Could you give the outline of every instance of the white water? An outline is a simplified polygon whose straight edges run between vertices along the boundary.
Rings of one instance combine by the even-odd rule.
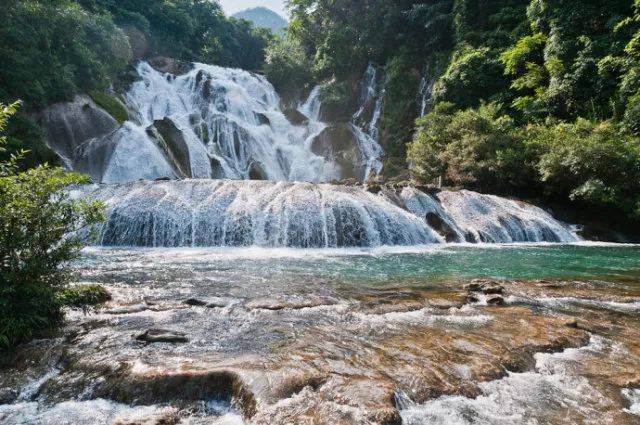
[[[610,407],[606,402],[606,398],[583,377],[573,372],[585,358],[601,356],[604,351],[615,349],[610,346],[610,342],[593,335],[588,346],[576,349],[571,348],[556,354],[539,353],[535,355],[536,364],[534,371],[521,373],[509,373],[506,378],[479,384],[482,394],[476,398],[469,398],[462,396],[445,396],[420,404],[415,404],[403,394],[399,395],[398,400],[404,425],[428,424],[441,424],[454,425],[477,424],[495,425],[500,424],[531,424],[558,423],[571,420],[562,416],[569,405],[587,423],[601,423],[607,416],[606,410]]]
[[[111,246],[141,246],[162,247],[247,246],[321,248],[350,247],[406,246],[444,243],[446,239],[425,221],[425,211],[414,206],[420,202],[424,205],[431,202],[434,213],[455,230],[459,243],[472,234],[472,242],[512,243],[517,242],[574,242],[580,240],[569,228],[538,208],[495,197],[488,197],[472,192],[441,192],[436,199],[417,191],[406,189],[400,196],[371,194],[362,188],[323,184],[253,181],[209,180],[186,180],[167,182],[138,182],[121,185],[89,186],[80,189],[73,195],[102,200],[108,207],[108,221],[101,229],[100,244]],[[474,218],[481,207],[486,212],[482,217]]]
[[[317,90],[311,94],[310,98],[299,110],[309,118],[309,122],[294,126],[285,116],[280,108],[280,99],[272,86],[264,77],[241,70],[194,63],[194,69],[185,75],[175,76],[158,72],[145,62],[140,62],[137,67],[141,80],[133,84],[126,97],[127,103],[134,112],[133,121],[125,124],[118,132],[123,134],[114,141],[110,135],[111,142],[116,144],[116,154],[109,159],[101,183],[122,183],[141,179],[174,178],[179,174],[172,167],[156,141],[145,131],[157,120],[168,118],[179,129],[188,151],[187,177],[196,178],[262,179],[277,181],[297,181],[322,182],[340,178],[338,167],[329,160],[314,154],[311,150],[311,142],[326,126],[319,121],[320,103]]]
[[[350,127],[356,139],[366,161],[364,180],[366,180],[373,174],[379,174],[382,169],[381,157],[385,154],[379,143],[379,131],[378,126],[381,115],[384,102],[385,92],[385,82],[379,78],[377,69],[370,63],[365,72],[361,85],[361,92],[358,109],[351,119]],[[367,108],[371,102],[375,102],[370,120],[366,121],[364,116]]]
[[[426,74],[424,77],[422,77],[419,89],[420,109],[420,113],[419,117],[425,116],[429,109],[432,105],[433,89],[435,84],[435,79]]]

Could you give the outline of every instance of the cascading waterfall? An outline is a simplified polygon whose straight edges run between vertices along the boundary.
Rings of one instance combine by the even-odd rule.
[[[74,196],[103,201],[108,207],[108,221],[99,228],[100,244],[110,246],[150,246],[154,247],[221,246],[314,247],[373,247],[387,245],[417,245],[450,242],[571,242],[580,240],[569,227],[555,220],[543,210],[526,204],[467,191],[441,192],[434,196],[409,188],[391,193],[389,188],[376,196],[361,187],[304,183],[228,180],[183,180],[179,181],[137,182],[119,185],[90,185],[75,190]]]
[[[295,126],[287,119],[280,108],[280,99],[272,86],[264,77],[241,70],[198,64],[185,75],[175,76],[158,72],[145,62],[140,62],[136,68],[141,80],[134,83],[126,96],[127,104],[134,113],[134,122],[125,123],[128,132],[136,132],[135,143],[130,139],[122,146],[109,135],[109,142],[117,146],[105,167],[104,177],[98,181],[108,183],[119,183],[142,179],[167,177],[250,179],[321,182],[340,178],[337,166],[328,159],[314,154],[310,149],[311,141],[326,127],[319,120],[319,101],[313,92],[306,110],[308,121]],[[143,170],[138,165],[139,159],[129,154],[132,142],[146,153],[147,169]],[[166,129],[158,138],[154,127],[160,130],[168,127],[168,137]]]
[[[293,110],[282,111],[279,96],[263,77],[245,71],[198,64],[188,73],[178,76],[159,72],[143,61],[136,67],[141,79],[133,84],[126,97],[133,118],[106,136],[82,143],[75,159],[81,159],[96,182],[109,184],[87,186],[74,190],[75,196],[104,201],[108,208],[108,222],[98,228],[102,245],[172,247],[187,246],[374,247],[384,245],[414,245],[453,242],[571,242],[579,239],[574,232],[542,210],[527,204],[465,191],[427,194],[412,188],[397,189],[386,187],[377,195],[361,187],[317,184],[350,175],[365,180],[382,169],[378,125],[384,102],[385,82],[373,64],[367,68],[361,86],[360,106],[348,125],[324,124],[321,119],[321,87],[314,88],[306,101]]]
[[[384,80],[379,78],[377,69],[373,64],[369,64],[365,72],[361,86],[361,91],[358,109],[352,118],[350,125],[352,131],[358,142],[360,149],[367,161],[364,178],[364,181],[368,179],[372,173],[379,174],[382,169],[382,163],[380,159],[384,153],[379,143],[379,132],[378,125],[382,111],[386,89]],[[370,120],[366,121],[365,116],[367,108],[374,101],[373,109]]]

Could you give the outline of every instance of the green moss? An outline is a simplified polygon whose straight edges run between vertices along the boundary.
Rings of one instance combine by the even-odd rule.
[[[108,113],[121,124],[129,119],[129,115],[127,110],[124,104],[120,100],[113,96],[103,92],[97,91],[90,91],[89,95],[97,105],[104,109]]]
[[[111,296],[108,291],[99,285],[80,285],[66,288],[58,294],[59,301],[65,306],[85,310],[99,305],[111,300]]]

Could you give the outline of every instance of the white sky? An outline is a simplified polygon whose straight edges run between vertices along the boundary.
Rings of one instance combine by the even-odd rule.
[[[229,15],[248,8],[261,6],[269,8],[285,17],[287,17],[284,7],[285,0],[218,0],[227,14]]]

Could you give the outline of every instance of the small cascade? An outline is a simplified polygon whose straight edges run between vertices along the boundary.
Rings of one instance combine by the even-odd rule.
[[[364,180],[366,180],[373,174],[379,174],[382,169],[382,163],[380,159],[385,153],[379,144],[379,131],[378,126],[382,111],[386,89],[384,80],[379,77],[377,68],[373,64],[369,64],[365,72],[361,85],[361,91],[358,109],[351,119],[350,127],[366,160]],[[373,103],[373,109],[367,114],[368,110]]]
[[[433,105],[433,91],[435,84],[436,80],[432,77],[427,74],[421,78],[419,90],[420,109],[420,113],[419,117],[425,116],[429,110]]]
[[[580,240],[569,226],[559,222],[542,210],[527,204],[468,191],[446,192],[430,195],[408,187],[398,193],[387,188],[377,196],[358,186],[282,182],[227,180],[183,180],[179,181],[139,182],[117,185],[90,185],[75,190],[74,196],[104,202],[108,208],[108,220],[99,229],[100,245],[165,247],[248,246],[321,248],[425,245],[448,242],[499,243],[526,242],[574,242]]]

